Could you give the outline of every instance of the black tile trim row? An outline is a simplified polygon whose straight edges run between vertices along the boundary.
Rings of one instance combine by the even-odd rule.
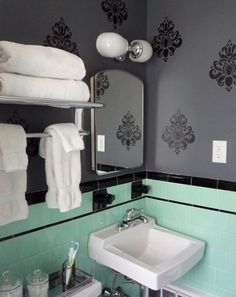
[[[188,176],[173,174],[166,173],[162,172],[143,171],[137,172],[118,176],[110,178],[103,179],[81,183],[80,186],[81,192],[84,193],[113,186],[131,182],[144,179],[146,178],[150,179],[176,183],[196,186],[217,189],[232,191],[236,191],[236,182],[205,178],[200,177]],[[26,194],[26,199],[29,205],[40,203],[45,201],[45,197],[46,191],[39,191],[41,192],[30,193]]]
[[[235,191],[236,193],[236,182],[213,179],[198,177],[172,174],[160,172],[156,172],[148,171],[147,174],[147,178],[150,179],[158,180],[162,181],[169,182],[184,184],[196,186],[203,187],[218,189],[231,191]]]
[[[42,230],[55,226],[59,225],[85,217],[92,215],[99,212],[105,211],[109,209],[121,206],[127,204],[132,203],[135,201],[140,200],[146,197],[147,196],[143,196],[138,198],[137,198],[134,200],[129,200],[118,204],[112,205],[103,209],[95,211],[94,211],[77,216],[67,219],[53,223],[49,224],[36,228],[32,229],[22,232],[4,237],[0,238],[0,242],[6,241],[12,239],[29,234]]]
[[[164,202],[169,203],[177,204],[191,207],[199,208],[207,210],[219,212],[224,213],[230,214],[232,215],[236,215],[236,212],[229,211],[220,209],[207,207],[200,205],[193,204],[182,202],[166,199],[161,198],[152,196],[146,196],[146,198],[148,198]]]

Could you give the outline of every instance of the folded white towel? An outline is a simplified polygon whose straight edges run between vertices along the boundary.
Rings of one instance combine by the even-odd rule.
[[[81,194],[79,186],[81,178],[81,167],[80,152],[84,147],[83,141],[75,125],[73,124],[58,124],[50,126],[45,129],[45,132],[49,133],[51,137],[43,138],[41,139],[39,153],[41,157],[45,158],[46,179],[48,187],[48,191],[46,195],[46,202],[49,208],[59,208],[60,212],[64,212],[79,207],[81,202]]]
[[[88,86],[83,81],[65,80],[57,79],[43,78],[7,73],[0,73],[0,95],[9,96],[30,97],[45,98],[58,100],[62,100],[87,102],[90,98],[90,94]]]
[[[27,146],[26,138],[26,134],[24,130],[20,125],[4,124],[0,124],[0,170],[7,172],[26,170],[28,163],[28,159],[26,153],[26,144]]]
[[[26,171],[20,171],[16,172],[6,173],[4,171],[0,171],[0,225],[4,225],[16,221],[26,219],[28,216],[28,207],[27,203],[25,199],[26,185]]]
[[[28,45],[5,41],[0,41],[0,72],[18,73],[25,75],[43,77],[56,78],[63,79],[82,80],[86,73],[84,64],[81,58],[75,55],[63,50],[55,48],[42,46],[38,45]]]

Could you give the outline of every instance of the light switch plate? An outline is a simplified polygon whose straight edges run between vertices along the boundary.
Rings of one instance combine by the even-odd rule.
[[[97,151],[100,152],[105,152],[105,135],[97,135]]]
[[[215,140],[213,140],[212,151],[212,162],[215,163],[227,163],[227,141]]]

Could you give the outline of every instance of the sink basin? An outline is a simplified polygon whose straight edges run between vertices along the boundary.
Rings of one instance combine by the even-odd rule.
[[[149,217],[149,221],[146,225],[142,222],[138,222],[135,226],[131,226],[127,229],[119,232],[114,224],[91,234],[89,240],[89,256],[99,263],[109,267],[120,273],[153,290],[157,290],[177,279],[191,269],[194,265],[198,263],[203,256],[205,247],[205,243],[201,241],[167,229],[156,225],[153,219]]]

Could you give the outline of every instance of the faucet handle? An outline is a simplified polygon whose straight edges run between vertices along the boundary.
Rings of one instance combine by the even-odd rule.
[[[126,213],[124,217],[124,221],[127,221],[139,215],[143,212],[143,209],[139,209],[131,208],[132,209],[128,209],[126,212]]]

